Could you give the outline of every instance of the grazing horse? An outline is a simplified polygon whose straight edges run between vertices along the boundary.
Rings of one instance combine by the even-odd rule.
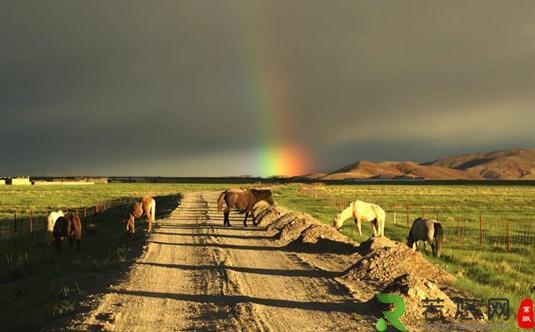
[[[361,226],[361,222],[372,222],[373,228],[373,236],[384,236],[385,218],[385,211],[378,205],[357,200],[350,203],[349,206],[336,216],[332,225],[338,230],[341,228],[346,220],[353,218],[358,228],[359,235],[362,235]]]
[[[69,247],[72,249],[73,240],[76,239],[77,249],[79,250],[81,246],[82,226],[81,221],[78,215],[66,214],[67,215],[58,217],[54,225],[53,230],[53,235],[56,248],[59,253],[61,251],[62,243],[65,238],[69,238]]]
[[[224,226],[231,226],[229,219],[230,210],[235,209],[240,213],[245,213],[245,217],[243,222],[244,226],[247,226],[247,219],[250,214],[253,220],[253,225],[256,226],[254,214],[254,205],[263,200],[270,204],[270,206],[275,204],[272,198],[272,194],[271,190],[265,189],[243,189],[233,188],[223,191],[218,198],[218,211],[222,211],[224,202],[226,203],[226,207],[224,210]]]
[[[53,234],[54,226],[58,218],[64,216],[64,214],[62,210],[57,210],[59,211],[54,211],[50,213],[47,217],[47,232],[46,236],[48,242],[51,239],[53,239]]]
[[[444,236],[443,229],[441,225],[438,221],[433,219],[417,218],[413,223],[407,238],[407,245],[416,251],[416,242],[419,241],[429,242],[431,246],[434,257],[440,257],[441,252],[442,244],[444,240]]]
[[[127,234],[132,235],[135,233],[135,219],[143,217],[145,215],[148,219],[148,232],[152,232],[152,225],[155,220],[156,208],[156,203],[154,199],[149,196],[145,196],[140,201],[136,201],[132,203],[128,206],[126,220],[126,230]]]

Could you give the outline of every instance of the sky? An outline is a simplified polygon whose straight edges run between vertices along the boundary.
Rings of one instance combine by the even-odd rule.
[[[179,176],[292,175],[333,170],[357,160],[403,160],[426,161],[459,153],[489,151],[505,148],[535,147],[535,1],[466,1],[343,1],[215,1],[198,0],[186,1],[28,1],[0,0],[0,175],[134,175]]]

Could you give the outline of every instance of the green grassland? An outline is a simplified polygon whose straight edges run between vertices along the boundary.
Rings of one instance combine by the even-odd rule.
[[[458,277],[453,286],[483,300],[494,297],[506,297],[511,300],[513,311],[517,308],[520,300],[534,293],[530,290],[535,284],[535,186],[469,185],[378,185],[348,185],[332,186],[316,185],[291,185],[280,187],[276,190],[276,201],[290,209],[308,213],[324,223],[331,224],[335,215],[352,200],[358,199],[379,204],[387,211],[385,235],[397,241],[405,242],[410,226],[407,225],[407,205],[409,212],[409,225],[417,217],[423,215],[435,218],[437,214],[445,229],[446,240],[442,256],[434,259],[430,253],[425,256],[430,260]],[[353,221],[347,221],[341,232],[359,242],[369,237],[372,233],[371,224],[363,224],[363,235],[359,236]],[[482,244],[480,244],[480,214],[482,222],[483,233]],[[509,221],[509,251],[506,251],[507,245],[507,221]],[[394,224],[394,211],[397,216]]]

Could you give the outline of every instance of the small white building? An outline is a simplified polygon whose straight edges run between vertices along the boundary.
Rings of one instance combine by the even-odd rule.
[[[24,176],[22,177],[17,177],[7,178],[6,184],[16,185],[32,185],[32,183],[30,180],[29,176]]]

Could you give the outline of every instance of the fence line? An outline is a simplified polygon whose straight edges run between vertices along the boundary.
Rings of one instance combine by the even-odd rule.
[[[55,211],[62,210],[66,213],[78,214],[82,219],[82,224],[85,228],[89,217],[91,221],[97,220],[100,213],[111,208],[122,205],[126,205],[132,201],[134,197],[129,198],[122,198],[110,199],[99,202],[92,206],[72,208],[61,206],[51,210],[37,210],[31,209],[25,210],[26,214],[20,212],[25,211],[15,209],[12,211],[13,215],[12,219],[9,218],[0,220],[0,240],[12,238],[16,240],[16,238],[24,234],[29,234],[32,241],[35,239],[34,233],[46,231],[47,227],[47,217],[50,212]],[[151,192],[150,195],[154,197],[171,194],[166,192]]]
[[[21,211],[13,211],[13,219],[6,219],[0,220],[0,239],[12,238],[16,238],[24,234],[29,234],[32,241],[35,237],[33,233],[47,231],[47,217],[49,213],[53,211],[62,210],[66,213],[71,213],[79,215],[81,218],[86,219],[90,217],[94,220],[96,220],[101,212],[113,207],[126,204],[124,200],[112,200],[95,204],[94,206],[81,208],[59,208],[52,210],[39,210],[29,209],[26,214],[22,214]],[[88,208],[93,213],[88,213]],[[83,224],[85,224],[85,219]]]
[[[508,218],[503,218],[503,223],[491,222],[492,218],[487,219],[482,211],[471,211],[468,213],[463,213],[459,211],[446,211],[440,206],[432,206],[426,205],[412,206],[408,204],[398,204],[388,206],[372,199],[362,198],[379,205],[394,218],[393,224],[400,227],[410,227],[412,223],[412,219],[420,216],[415,215],[413,211],[420,211],[423,217],[431,212],[431,215],[441,222],[445,230],[448,239],[453,239],[458,245],[469,240],[481,247],[488,245],[495,247],[501,247],[504,251],[509,252],[516,246],[535,245],[535,221],[526,224],[526,220],[519,220],[515,221]],[[342,194],[338,193],[331,193],[324,189],[311,187],[303,187],[298,190],[298,193],[305,196],[323,200],[328,205],[341,210],[349,206],[351,201]],[[405,213],[406,224],[397,222],[398,218],[402,218]],[[471,214],[472,218],[466,217]],[[438,218],[442,216],[442,220]]]

